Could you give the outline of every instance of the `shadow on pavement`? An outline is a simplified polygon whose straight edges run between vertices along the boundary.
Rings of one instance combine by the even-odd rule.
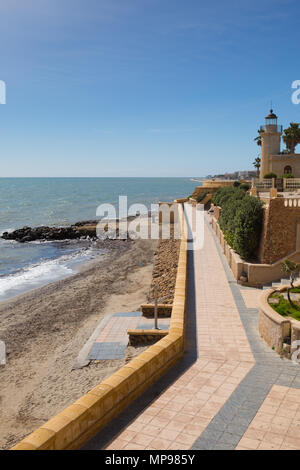
[[[114,440],[123,431],[148,407],[185,372],[186,372],[197,359],[197,339],[196,316],[194,273],[194,251],[188,250],[188,270],[187,293],[186,324],[186,337],[185,352],[182,358],[165,374],[156,382],[147,389],[140,397],[135,400],[122,412],[85,444],[81,450],[101,450],[108,446],[110,442]]]

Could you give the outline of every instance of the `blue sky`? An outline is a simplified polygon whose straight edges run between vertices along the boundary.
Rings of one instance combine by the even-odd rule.
[[[291,103],[291,83],[300,78],[299,0],[214,0],[210,2],[198,0],[40,0],[0,0],[0,78],[7,84],[7,105],[0,105],[1,139],[1,163],[0,176],[200,176],[239,169],[252,169],[252,162],[257,153],[257,147],[253,142],[259,125],[263,123],[271,101],[284,127],[291,121],[300,122],[300,106]]]

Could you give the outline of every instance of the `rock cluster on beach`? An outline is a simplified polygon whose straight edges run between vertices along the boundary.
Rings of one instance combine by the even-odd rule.
[[[1,237],[6,240],[14,240],[22,243],[27,242],[38,240],[52,241],[55,240],[64,240],[85,238],[89,237],[94,239],[96,236],[96,228],[91,226],[85,227],[85,223],[82,223],[82,226],[76,225],[65,227],[51,227],[43,226],[34,228],[28,227],[24,227],[21,229],[16,230],[12,232],[4,232]]]
[[[11,232],[4,232],[0,237],[6,240],[14,240],[23,243],[37,240],[46,241],[65,240],[84,239],[89,238],[93,240],[97,239],[97,235],[96,230],[99,220],[89,220],[87,221],[79,221],[72,225],[65,227],[54,227],[42,226],[33,228],[31,227],[24,227]],[[115,236],[119,237],[119,219],[116,219],[116,227]],[[101,222],[102,228],[106,233],[109,230],[107,222]],[[128,216],[127,219],[128,222],[136,218],[136,216]],[[116,238],[112,236],[107,238]],[[129,236],[127,231],[127,238]]]

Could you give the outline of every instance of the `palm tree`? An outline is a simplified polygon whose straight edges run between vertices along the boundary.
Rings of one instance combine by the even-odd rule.
[[[256,141],[257,145],[261,147],[262,145],[261,135],[259,135],[253,140]]]
[[[288,301],[293,308],[299,309],[298,306],[293,303],[290,296],[290,292],[294,287],[294,283],[297,277],[299,276],[300,272],[300,264],[287,259],[285,261],[281,263],[281,267],[282,271],[290,276],[290,286],[287,290]]]
[[[292,154],[295,153],[295,149],[296,145],[300,143],[300,132],[299,123],[290,123],[290,127],[284,130],[283,141],[285,142],[287,150]]]
[[[259,174],[259,172],[261,164],[261,159],[258,155],[258,158],[257,156],[253,162],[253,166],[256,168],[258,176]]]
[[[261,164],[261,159],[258,155],[258,157],[256,157],[253,163],[253,166],[256,168],[257,172],[257,176],[259,176],[259,172]],[[260,148],[262,146],[262,142],[261,135],[260,131],[258,129],[258,135],[254,140]]]

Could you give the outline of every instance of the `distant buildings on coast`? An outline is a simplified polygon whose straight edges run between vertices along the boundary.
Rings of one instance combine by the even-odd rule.
[[[242,171],[236,171],[232,173],[217,174],[213,175],[208,175],[202,178],[195,178],[195,181],[200,181],[212,179],[231,180],[237,180],[244,179],[249,180],[253,178],[257,177],[257,171],[253,170],[244,170]]]

